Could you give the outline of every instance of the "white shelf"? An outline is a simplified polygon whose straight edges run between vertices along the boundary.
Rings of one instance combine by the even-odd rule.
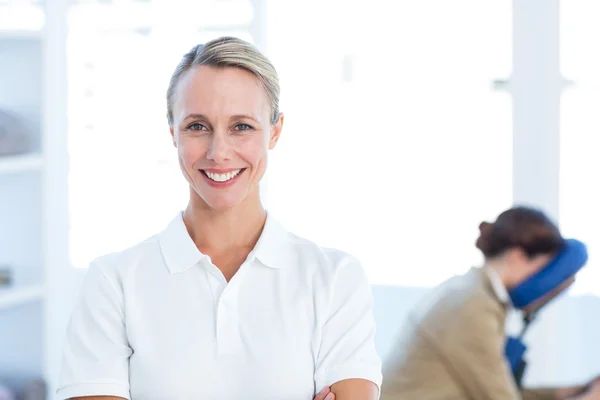
[[[24,30],[2,29],[0,27],[0,40],[40,40],[42,37],[42,30]]]
[[[23,154],[25,155],[7,156],[0,156],[0,175],[10,174],[15,173],[38,170],[42,170],[41,169],[43,165],[43,160],[41,156],[37,154]]]
[[[44,286],[40,284],[41,285],[30,285],[21,287],[13,288],[0,289],[0,311],[6,309],[28,303],[40,300],[44,298],[45,290]]]

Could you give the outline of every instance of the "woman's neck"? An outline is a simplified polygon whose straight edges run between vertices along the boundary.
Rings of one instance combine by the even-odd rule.
[[[514,277],[512,277],[508,270],[506,265],[506,261],[502,259],[494,259],[490,260],[486,260],[485,267],[492,269],[496,272],[502,283],[507,290],[509,290],[514,287],[516,283]]]
[[[246,199],[238,205],[228,210],[215,210],[206,205],[202,199],[192,197],[184,213],[183,220],[192,239],[201,252],[208,255],[221,254],[240,249],[253,249],[261,234],[266,220],[266,213],[257,194]]]

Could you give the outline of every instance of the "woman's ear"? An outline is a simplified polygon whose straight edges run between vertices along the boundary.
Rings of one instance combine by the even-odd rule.
[[[172,143],[174,147],[178,147],[177,146],[175,135],[174,129],[171,125],[170,127],[170,132],[172,139]]]
[[[283,127],[284,117],[283,113],[280,113],[277,122],[272,126],[271,133],[270,135],[268,148],[271,150],[275,147],[279,139]]]
[[[517,266],[518,269],[522,271],[529,271],[531,266],[531,260],[522,248],[518,247],[513,247],[505,252],[505,257],[508,264]]]

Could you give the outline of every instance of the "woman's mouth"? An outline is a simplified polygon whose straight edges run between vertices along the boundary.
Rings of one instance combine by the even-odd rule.
[[[242,168],[240,169],[232,170],[228,171],[224,171],[220,172],[212,170],[213,171],[207,170],[201,170],[204,176],[211,182],[215,184],[225,184],[233,181],[246,169]]]

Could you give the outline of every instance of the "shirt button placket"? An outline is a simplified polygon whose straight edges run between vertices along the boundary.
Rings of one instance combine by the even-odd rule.
[[[239,346],[239,337],[237,315],[233,302],[229,299],[221,297],[218,305],[217,330],[217,334],[218,354],[230,354],[236,352]]]

